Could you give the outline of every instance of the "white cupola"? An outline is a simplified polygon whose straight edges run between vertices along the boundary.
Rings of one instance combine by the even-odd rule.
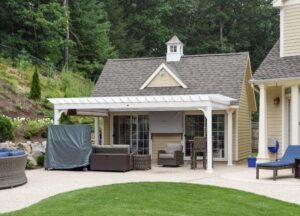
[[[175,35],[166,43],[167,47],[166,61],[169,62],[173,62],[180,61],[181,57],[182,55],[183,57],[183,48],[184,44],[180,41],[176,35]]]

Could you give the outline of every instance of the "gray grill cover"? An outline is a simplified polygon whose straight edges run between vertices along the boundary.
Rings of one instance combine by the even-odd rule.
[[[61,169],[69,169],[88,166],[90,157],[92,151],[91,140],[91,133],[89,125],[49,125],[48,128],[48,135],[46,151],[44,167],[46,168]]]

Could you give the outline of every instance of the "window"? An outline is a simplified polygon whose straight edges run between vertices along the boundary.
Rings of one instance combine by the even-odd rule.
[[[175,52],[176,54],[177,50],[177,46],[170,46],[170,52]]]
[[[206,122],[206,118],[202,115],[186,115],[185,120],[185,154],[186,156],[190,156],[190,142],[188,141],[192,140],[196,136],[205,136],[205,138],[207,133]],[[222,114],[213,114],[212,119],[212,129],[213,141],[212,139],[213,145],[213,157],[216,158],[224,158],[225,156],[225,116]]]
[[[131,151],[137,151],[139,155],[140,154],[149,154],[149,119],[147,115],[130,115],[126,116],[114,116],[113,121],[113,143],[116,144],[126,144],[131,146]]]

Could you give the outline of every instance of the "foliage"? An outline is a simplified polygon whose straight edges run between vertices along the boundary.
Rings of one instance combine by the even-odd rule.
[[[26,51],[25,49],[22,49],[18,55],[16,60],[18,69],[22,70],[23,71],[25,70],[32,64],[31,59],[29,55]]]
[[[26,167],[24,168],[29,169],[33,169],[34,167],[34,165],[32,161],[28,159],[27,159],[26,163]]]
[[[52,120],[47,118],[43,118],[45,119],[27,119],[26,122],[26,128],[24,132],[24,138],[29,139],[33,138],[31,137],[37,135],[42,132],[45,131],[49,124],[53,124]]]
[[[31,85],[30,98],[35,100],[39,100],[41,97],[41,89],[40,85],[39,76],[37,69],[35,69],[35,71],[33,75]]]
[[[21,127],[23,122],[25,121],[25,118],[18,117],[14,118],[12,118],[6,117],[9,118],[10,122],[11,123],[14,130],[15,130]]]
[[[14,136],[13,127],[10,121],[6,116],[0,115],[0,143],[1,141],[10,140],[14,138]]]
[[[237,190],[212,186],[182,183],[160,182],[149,182],[147,183],[136,183],[118,184],[89,188],[63,193],[46,199],[36,204],[18,211],[7,213],[2,215],[19,216],[56,215],[72,216],[77,215],[99,216],[104,215],[120,215],[124,216],[131,215],[162,215],[166,216],[183,215],[214,216],[218,215],[229,216],[264,216],[268,215],[277,216],[294,216],[299,214],[300,210],[299,205],[289,203],[273,199],[263,196]]]
[[[44,155],[41,155],[37,157],[37,165],[43,167],[44,165]]]
[[[61,0],[42,1],[38,0],[25,1],[17,0],[1,1],[0,26],[0,44],[13,48],[10,52],[6,50],[5,54],[15,58],[19,50],[25,49],[31,56],[21,54],[18,58],[18,65],[24,69],[23,62],[31,61],[37,63],[42,59],[52,63],[55,68],[62,68],[64,56],[64,46],[68,45],[70,52],[69,68],[75,71],[80,71],[91,78],[96,79],[101,72],[106,59],[119,57],[123,58],[147,56],[165,56],[165,42],[175,33],[185,44],[185,54],[193,54],[231,52],[249,51],[254,71],[279,37],[279,10],[272,7],[272,0],[233,0],[229,1],[219,0],[153,0],[149,1],[131,0],[107,0],[69,1],[69,7],[64,7]],[[68,28],[70,37],[69,41],[65,39]],[[51,77],[52,70],[47,71]]]

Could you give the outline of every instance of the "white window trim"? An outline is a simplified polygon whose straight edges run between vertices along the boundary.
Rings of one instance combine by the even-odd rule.
[[[146,81],[140,88],[141,90],[147,87],[153,79],[157,76],[159,72],[163,69],[167,72],[168,72],[170,76],[174,79],[175,79],[175,81],[179,83],[181,87],[186,88],[188,87],[172,72],[163,62],[154,72]]]

